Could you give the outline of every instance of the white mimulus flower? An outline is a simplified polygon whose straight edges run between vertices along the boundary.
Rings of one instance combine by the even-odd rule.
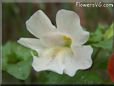
[[[82,69],[87,69],[91,67],[92,63],[91,57],[93,50],[91,46],[87,45],[82,45],[88,40],[89,36],[89,32],[83,30],[80,24],[80,20],[78,15],[75,12],[67,10],[61,9],[63,10],[59,10],[56,15],[56,21],[57,27],[54,26],[46,15],[40,10],[39,10],[31,16],[29,20],[26,21],[27,30],[31,32],[33,35],[37,37],[37,38],[20,38],[18,41],[18,43],[22,44],[24,46],[32,49],[37,51],[38,52],[38,56],[34,56],[33,54],[33,61],[32,65],[35,71],[39,72],[40,71],[48,70],[53,71],[57,73],[62,74],[64,73],[70,76],[74,76],[77,70]],[[37,39],[38,37],[40,39]]]

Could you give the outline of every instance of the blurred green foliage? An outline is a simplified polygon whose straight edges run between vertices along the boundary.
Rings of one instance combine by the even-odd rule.
[[[38,78],[42,77],[47,80],[43,81],[45,80],[40,80],[39,79],[40,83],[51,84],[94,84],[94,83],[98,84],[103,83],[103,79],[102,81],[101,77],[99,77],[99,75],[93,71],[87,70],[89,71],[78,71],[76,75],[74,77],[70,77],[64,74],[62,75],[60,75],[56,73],[50,72],[46,74],[39,75]]]
[[[27,79],[28,75],[29,76],[31,69],[32,65],[31,67],[32,59],[32,58],[30,50],[25,48],[18,44],[14,42],[10,42],[6,43],[3,47],[2,54],[3,55],[2,62],[3,70],[6,71],[13,76],[18,79],[22,79],[23,80]]]
[[[112,41],[113,37],[114,34],[113,33],[114,26],[113,28],[114,24],[113,23],[108,27],[102,27],[104,26],[99,24],[95,32],[91,33],[90,36],[91,34],[89,41],[87,41],[91,43],[90,44],[94,47],[95,47],[106,49],[110,49],[108,50],[112,51],[112,47],[113,39]]]
[[[114,28],[114,22],[108,29],[105,33],[104,36],[104,38],[110,39],[114,34],[113,32]]]

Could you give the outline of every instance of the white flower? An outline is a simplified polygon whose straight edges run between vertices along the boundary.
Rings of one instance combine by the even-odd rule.
[[[87,69],[91,67],[92,63],[91,57],[93,50],[91,46],[87,45],[82,45],[88,40],[89,36],[89,32],[83,30],[80,24],[80,20],[78,15],[75,12],[67,10],[61,9],[63,10],[59,10],[56,15],[56,20],[57,28],[53,25],[52,24],[48,17],[40,10],[39,10],[31,16],[29,20],[26,21],[27,30],[31,32],[33,35],[37,37],[37,38],[20,38],[18,41],[18,43],[22,44],[24,46],[32,49],[37,51],[39,56],[33,56],[33,61],[32,65],[35,71],[39,72],[40,71],[48,70],[53,71],[57,73],[62,74],[64,73],[70,76],[74,76],[77,70],[82,69]],[[40,39],[37,39],[38,37]]]

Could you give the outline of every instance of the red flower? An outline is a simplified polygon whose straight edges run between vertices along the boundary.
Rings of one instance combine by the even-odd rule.
[[[108,64],[108,72],[110,77],[113,82],[114,82],[114,52],[109,59]]]

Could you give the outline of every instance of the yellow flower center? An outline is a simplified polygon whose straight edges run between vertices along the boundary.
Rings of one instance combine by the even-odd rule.
[[[54,58],[58,56],[58,54],[59,56],[61,52],[62,53],[66,52],[66,51],[71,53],[72,52],[71,48],[72,40],[70,37],[71,36],[63,35],[64,34],[60,35],[61,34],[58,35],[54,36],[56,35],[50,36],[49,35],[50,39],[51,40],[48,40],[50,45],[54,45],[48,48],[42,53],[43,57],[53,57],[51,58],[55,57]],[[51,41],[51,42],[50,43],[50,41]]]
[[[65,42],[65,47],[71,47],[72,40],[71,39],[71,38],[65,35],[63,35],[63,39]]]

